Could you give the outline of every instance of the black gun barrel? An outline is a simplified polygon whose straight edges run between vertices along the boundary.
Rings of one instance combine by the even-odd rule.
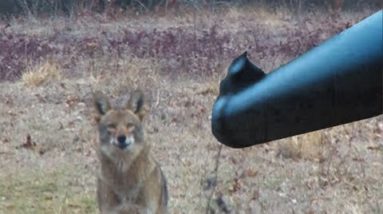
[[[236,81],[231,81],[229,87],[225,87],[225,93],[220,93],[213,107],[212,114],[212,132],[219,142],[234,148],[241,148],[321,129],[351,122],[376,116],[383,113],[383,43],[382,39],[383,13],[381,9],[377,12],[283,66],[271,72],[260,79],[239,91],[230,92],[230,87],[235,88]],[[235,66],[231,66],[240,71],[242,62]],[[225,81],[229,81],[232,77],[228,74]]]

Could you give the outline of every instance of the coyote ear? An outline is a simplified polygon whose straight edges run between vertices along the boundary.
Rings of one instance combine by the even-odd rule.
[[[104,115],[106,112],[110,110],[110,104],[108,99],[102,92],[98,91],[97,91],[93,94],[94,104],[98,114],[100,115]]]
[[[144,106],[144,96],[142,91],[141,90],[137,90],[132,93],[130,98],[128,104],[127,108],[131,110],[142,120],[146,113]]]

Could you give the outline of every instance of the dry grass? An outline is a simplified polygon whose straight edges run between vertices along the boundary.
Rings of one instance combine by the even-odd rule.
[[[74,187],[76,184],[68,180],[68,176],[74,172],[67,173],[75,168],[71,166],[52,170],[37,172],[33,170],[22,169],[24,170],[7,177],[1,177],[2,181],[6,181],[0,184],[1,205],[2,204],[0,211],[2,213],[18,214],[19,213],[58,213],[94,213],[96,206],[93,195],[83,191],[80,187]]]
[[[34,87],[40,86],[43,84],[49,82],[47,81],[52,81],[59,80],[61,76],[60,73],[60,66],[55,63],[48,61],[47,62],[29,67],[22,75],[21,78],[22,82],[27,86]]]
[[[130,71],[124,69],[112,76],[100,71],[80,79],[62,79],[59,84],[47,84],[43,87],[28,88],[22,82],[1,84],[2,98],[8,101],[1,104],[1,113],[0,125],[2,129],[0,159],[1,169],[0,213],[96,213],[95,194],[95,180],[98,164],[93,146],[97,141],[93,118],[90,92],[96,88],[101,89],[113,97],[116,103],[129,91],[136,87],[142,87],[151,100],[151,111],[145,122],[147,140],[153,144],[154,155],[161,164],[169,184],[171,213],[205,213],[208,198],[216,184],[216,190],[212,196],[211,209],[223,214],[222,205],[233,213],[274,213],[285,210],[316,213],[317,210],[330,213],[370,212],[381,209],[380,205],[383,194],[380,178],[383,174],[382,154],[382,117],[376,118],[278,141],[272,143],[241,150],[235,150],[223,147],[218,172],[218,180],[214,179],[214,167],[219,145],[210,133],[209,110],[217,94],[213,86],[218,80],[214,77],[199,79],[176,78],[153,71],[155,64],[144,63],[140,60],[133,59],[137,64],[129,64]],[[27,133],[31,135],[32,140],[40,150],[20,147],[25,141]],[[15,188],[19,191],[9,191]]]
[[[330,146],[328,142],[325,138],[323,131],[316,131],[305,134],[301,135],[292,137],[281,141],[278,147],[279,151],[279,155],[281,155],[285,158],[290,158],[294,160],[298,160],[302,158],[305,159],[315,161],[320,161],[324,159],[326,155],[326,147]]]
[[[60,77],[62,64],[46,63],[31,69],[30,75],[39,77],[24,77],[15,82],[1,82],[0,87],[0,183],[0,213],[97,213],[95,194],[95,180],[98,170],[98,163],[94,147],[97,137],[93,116],[92,91],[98,89],[111,96],[117,104],[134,88],[142,88],[150,100],[150,112],[145,121],[146,138],[153,146],[153,154],[159,162],[168,180],[170,199],[170,213],[205,213],[208,198],[213,193],[210,210],[219,213],[381,213],[383,201],[383,116],[378,117],[244,149],[231,149],[226,147],[222,148],[216,180],[214,169],[220,144],[212,137],[209,117],[212,105],[218,93],[218,84],[222,76],[221,66],[213,75],[189,74],[184,71],[171,72],[164,69],[160,58],[139,58],[129,55],[121,57],[100,57],[96,55],[94,59],[83,57],[74,69],[82,71],[78,76]],[[72,35],[84,34],[83,29],[72,31]],[[104,25],[112,26],[113,22]],[[46,75],[35,75],[40,72]],[[30,136],[29,144],[26,136]]]

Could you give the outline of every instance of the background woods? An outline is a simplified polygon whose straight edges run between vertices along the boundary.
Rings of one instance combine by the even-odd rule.
[[[339,11],[343,9],[355,9],[367,6],[378,7],[382,5],[381,1],[377,0],[303,0],[273,0],[269,1],[263,0],[241,0],[237,1],[229,0],[2,0],[0,3],[0,14],[4,15],[15,14],[31,14],[35,15],[48,14],[61,14],[72,15],[80,13],[81,11],[88,10],[102,12],[118,9],[126,10],[145,11],[150,11],[167,10],[172,8],[187,7],[201,8],[207,6],[212,9],[233,5],[240,6],[246,6],[250,4],[266,6],[274,9],[283,8],[289,8],[291,9],[298,8],[302,10],[311,10],[320,8],[324,10],[330,10]]]

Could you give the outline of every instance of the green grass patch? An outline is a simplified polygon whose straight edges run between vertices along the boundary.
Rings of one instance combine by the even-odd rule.
[[[96,213],[96,208],[95,193],[92,191],[87,191],[78,184],[71,182],[72,175],[68,174],[69,170],[60,169],[53,172],[44,173],[28,172],[29,173],[21,172],[12,175],[0,176],[0,213],[19,214],[23,213],[34,214],[77,213]]]

